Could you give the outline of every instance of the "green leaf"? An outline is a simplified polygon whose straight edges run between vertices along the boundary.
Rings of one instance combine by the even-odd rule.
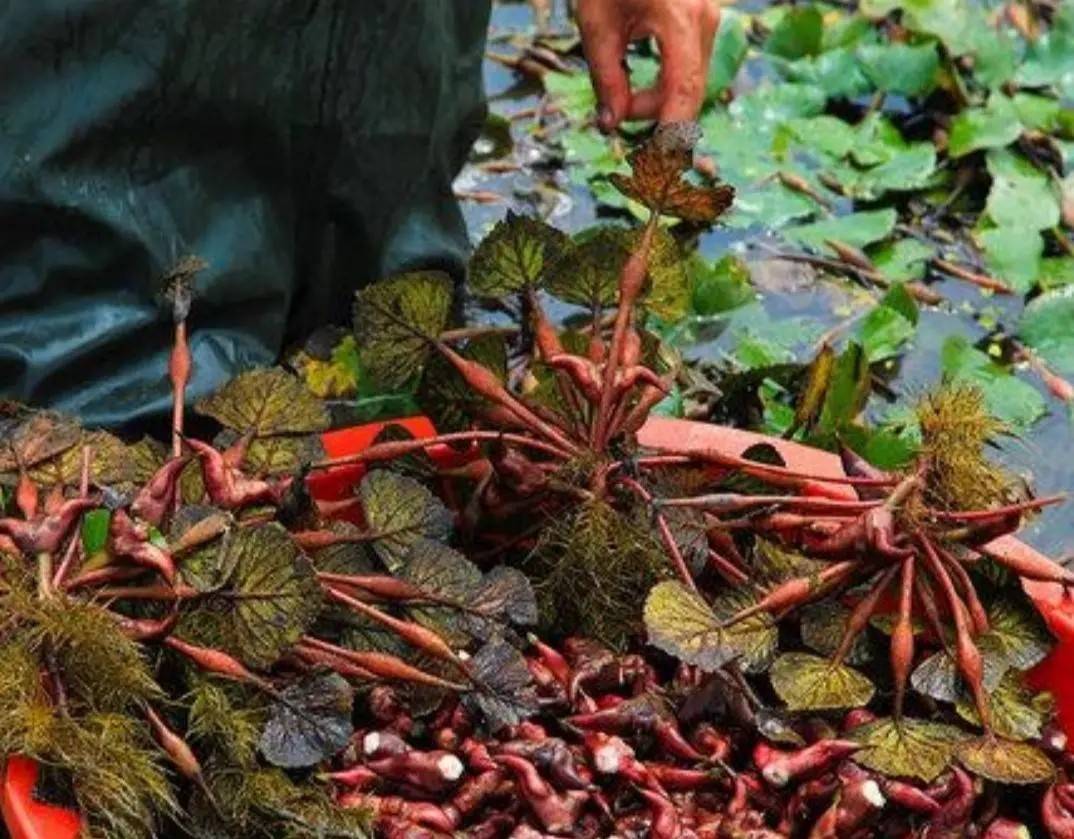
[[[1039,784],[1051,781],[1055,774],[1055,768],[1050,758],[1041,750],[1027,743],[1010,741],[987,735],[980,738],[962,742],[955,749],[959,760],[968,770],[986,779],[1003,784]]]
[[[844,216],[789,228],[783,232],[786,237],[803,245],[820,251],[826,240],[834,239],[856,247],[861,248],[888,237],[894,228],[897,216],[893,207],[879,210],[857,212]]]
[[[257,476],[293,474],[302,467],[324,457],[324,451],[319,435],[312,434],[297,436],[274,436],[257,438],[251,441],[247,447],[243,462],[243,468],[248,474]]]
[[[571,73],[549,72],[544,75],[542,79],[545,90],[553,101],[570,117],[575,121],[587,118],[595,112],[597,105],[597,98],[588,74],[583,72]]]
[[[641,299],[642,307],[665,321],[677,320],[685,314],[690,306],[691,290],[682,252],[673,236],[662,228],[658,228],[654,236],[649,258],[648,273],[648,282]],[[628,241],[628,247],[632,252],[640,238],[640,233],[632,235]]]
[[[234,378],[196,406],[199,413],[212,417],[226,427],[242,433],[252,432],[258,437],[280,434],[301,434],[321,431],[328,427],[329,419],[323,403],[310,392],[299,379],[279,368],[249,370]]]
[[[876,198],[887,192],[898,192],[919,190],[929,185],[936,170],[936,154],[934,146],[930,143],[916,143],[896,152],[887,160],[861,172],[857,177],[844,183],[847,193],[855,197],[869,199]]]
[[[763,586],[772,587],[795,577],[809,577],[818,573],[826,566],[823,561],[813,559],[769,540],[758,537],[755,542],[750,572]]]
[[[354,694],[349,684],[338,674],[331,672],[309,675],[282,690],[279,698],[274,704],[260,740],[259,750],[269,763],[282,768],[295,769],[313,766],[333,756],[346,746],[353,732],[351,718]]]
[[[446,540],[452,532],[453,516],[443,503],[418,481],[386,470],[375,470],[367,474],[360,484],[358,492],[374,549],[389,571],[396,572],[404,566],[409,549],[420,539]]]
[[[746,31],[746,17],[731,9],[724,9],[709,64],[706,85],[706,100],[710,102],[731,85],[735,78],[748,50],[748,43]]]
[[[538,616],[535,596],[527,578],[516,569],[498,566],[485,575],[463,555],[444,544],[427,539],[420,539],[412,545],[399,576],[438,600],[436,604],[413,606],[408,609],[415,620],[435,630],[451,643],[464,647],[474,635],[487,637],[507,621],[523,626],[535,624]]]
[[[711,671],[735,659],[742,659],[746,671],[754,671],[766,665],[776,650],[777,632],[772,618],[762,612],[726,628],[720,625],[735,612],[752,602],[750,596],[742,590],[734,590],[721,595],[710,607],[698,594],[687,589],[678,581],[666,581],[654,586],[645,602],[644,617],[650,644],[689,664]]]
[[[428,271],[398,275],[370,285],[358,292],[354,315],[354,325],[363,371],[384,389],[399,388],[406,384],[421,370],[431,351],[429,340],[438,336],[447,325],[452,299],[452,283],[449,276],[440,272]]]
[[[1058,6],[1058,11],[1050,29],[1042,34],[1034,43],[1030,44],[1022,61],[1015,75],[1015,82],[1026,87],[1037,87],[1064,83],[1068,89],[1071,83],[1065,80],[1069,77],[1070,69],[1074,64],[1074,12],[1069,3],[1063,3]]]
[[[962,677],[953,658],[944,650],[939,650],[921,661],[911,674],[911,685],[920,693],[939,701],[953,703],[958,701],[963,695]],[[985,690],[990,692],[996,689],[1008,667],[1004,661],[995,657],[984,657],[982,683]]]
[[[928,262],[936,255],[934,248],[914,238],[907,238],[879,245],[869,251],[869,255],[875,266],[886,276],[892,280],[900,282],[919,280],[925,276]]]
[[[980,149],[1002,148],[1013,142],[1020,136],[1022,129],[1017,110],[1008,96],[997,93],[991,96],[984,107],[967,108],[958,113],[952,123],[948,143],[948,152],[951,157],[958,158]]]
[[[865,676],[851,668],[814,655],[794,652],[781,655],[774,662],[769,673],[773,688],[778,696],[785,702],[789,711],[813,711],[863,707],[870,702],[875,692],[872,682]]]
[[[858,335],[870,364],[878,362],[898,355],[904,350],[906,345],[916,334],[917,309],[913,300],[903,286],[897,284],[887,293],[878,306],[872,309],[862,322],[859,328]]]
[[[981,638],[981,649],[986,658],[994,656],[1005,662],[1009,667],[1019,670],[1026,670],[1041,662],[1053,648],[1055,641],[1036,607],[1018,590],[1011,590],[996,598],[988,607],[989,629]]]
[[[926,95],[934,88],[939,65],[939,57],[934,43],[927,42],[916,46],[901,43],[871,44],[860,46],[857,53],[865,74],[878,90],[913,97]]]
[[[1019,336],[1024,343],[1032,348],[1061,375],[1074,376],[1074,284],[1045,293],[1031,301],[1025,308],[1018,328]]]
[[[1045,96],[1024,92],[1014,94],[1013,102],[1021,121],[1026,128],[1047,132],[1052,132],[1059,128],[1062,107],[1057,100]]]
[[[853,421],[862,411],[871,389],[871,375],[869,367],[869,361],[861,344],[851,341],[836,362],[830,385],[827,391],[818,424],[819,429],[826,432],[835,432]]]
[[[1059,224],[1059,202],[1049,177],[1023,158],[1005,150],[996,150],[988,154],[987,163],[993,181],[986,205],[986,211],[996,225],[1020,228],[1024,230],[1040,230],[1049,229]]]
[[[908,777],[931,784],[952,762],[956,745],[967,736],[954,726],[907,718],[898,721],[890,718],[883,718],[851,730],[849,736],[866,747],[855,755],[855,762],[889,777]]]
[[[800,628],[803,643],[813,651],[825,657],[830,657],[835,654],[842,640],[850,610],[835,599],[829,598],[803,608],[800,613]],[[852,644],[846,656],[846,662],[851,665],[859,666],[868,662],[872,657],[872,651],[867,632],[859,634]]]
[[[828,392],[831,387],[837,360],[835,352],[830,345],[824,344],[810,363],[807,369],[795,403],[794,422],[795,426],[809,430],[813,429],[823,407]]]
[[[527,287],[537,287],[540,283],[547,266],[557,258],[568,242],[567,236],[555,228],[538,219],[508,211],[506,218],[498,223],[476,248],[471,259],[468,275],[469,285],[477,295],[497,298],[523,291]]]
[[[268,669],[307,632],[321,611],[322,593],[311,564],[280,525],[272,523],[234,529],[212,550],[218,570],[216,576],[221,582],[198,601],[198,607],[182,615],[177,630],[185,637],[222,648],[236,655],[249,666],[258,669]]]
[[[766,52],[789,59],[795,59],[820,52],[823,34],[823,18],[816,6],[789,6],[766,40],[764,46]]]
[[[1019,40],[1010,31],[983,26],[974,36],[973,57],[973,67],[975,80],[985,87],[993,90],[1000,87],[1013,78],[1020,64]]]
[[[997,688],[989,695],[992,729],[999,736],[1013,740],[1032,740],[1040,738],[1042,728],[1050,718],[1054,709],[1051,697],[1048,693],[1035,693],[1027,688],[1022,674],[1014,669],[1007,671]],[[963,695],[955,705],[955,709],[960,716],[972,725],[980,726],[981,722],[974,703],[970,697]]]
[[[422,409],[433,421],[438,431],[442,433],[460,431],[470,428],[476,415],[490,403],[470,387],[455,365],[438,353],[429,360],[424,369],[417,393],[417,398]],[[507,380],[507,349],[503,335],[489,334],[472,338],[458,353],[464,358],[479,362],[502,382]]]
[[[841,158],[847,155],[855,143],[857,135],[853,127],[840,118],[825,114],[817,116],[790,120],[786,125],[798,141],[809,148],[822,154],[837,158]]]
[[[692,289],[691,294],[693,312],[703,316],[715,315],[739,307],[755,298],[749,269],[745,262],[733,254],[726,254],[718,260],[711,263],[695,252],[687,264]]]
[[[89,511],[83,517],[81,529],[81,537],[84,555],[87,559],[93,557],[100,552],[106,549],[107,545],[112,511],[102,508]]]
[[[843,47],[828,50],[816,56],[806,56],[790,62],[775,57],[772,62],[789,81],[806,85],[830,98],[852,98],[866,94],[871,90],[871,86],[863,71],[853,48]]]
[[[1074,257],[1067,256],[1047,257],[1040,261],[1040,269],[1038,275],[1039,285],[1045,291],[1050,291],[1074,285]]]
[[[546,289],[563,301],[595,310],[613,305],[617,296],[619,273],[629,254],[627,247],[627,231],[621,228],[602,226],[582,231],[575,236],[560,258],[550,267],[546,280]]]
[[[1013,376],[1009,371],[995,363],[984,353],[974,347],[962,335],[952,335],[945,340],[941,352],[941,367],[945,375],[954,381],[969,382],[978,386],[984,393],[987,407],[994,417],[1014,429],[1023,431],[1047,413],[1047,406],[1041,394],[1032,386]]]
[[[529,670],[521,653],[502,639],[493,639],[484,645],[471,659],[470,664],[475,690],[464,697],[464,703],[480,712],[487,722],[489,730],[494,732],[506,725],[514,725],[535,714],[539,708],[538,700]]]
[[[1017,226],[1008,226],[981,231],[977,236],[984,250],[987,270],[1017,293],[1024,294],[1032,290],[1039,275],[1044,244],[1042,236],[1035,230]]]

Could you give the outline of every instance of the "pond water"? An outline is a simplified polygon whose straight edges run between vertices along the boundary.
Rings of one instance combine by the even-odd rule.
[[[506,158],[519,168],[511,171],[489,171],[478,163],[471,163],[457,181],[457,190],[483,199],[461,202],[472,237],[476,240],[509,209],[539,213],[564,230],[575,231],[597,222],[601,213],[587,185],[572,180],[553,141],[547,144],[534,135],[532,120],[511,117],[531,112],[541,104],[542,89],[539,83],[492,59],[485,61],[484,76],[492,113],[510,120],[513,149]],[[1002,352],[1002,346],[991,347],[989,337],[1017,322],[1025,301],[1019,295],[983,297],[977,288],[952,279],[937,278],[929,284],[945,297],[941,305],[922,307],[918,329],[910,346],[884,375],[891,392],[870,402],[869,413],[876,417],[897,404],[908,404],[940,380],[942,347],[949,337],[958,334],[985,351]],[[820,279],[808,271],[788,271],[788,263],[780,262],[781,270],[771,270],[758,246],[772,243],[767,231],[756,228],[717,229],[700,237],[699,250],[712,259],[732,248],[750,263],[762,308],[772,319],[806,317],[829,329],[846,321],[862,291],[844,281]],[[1063,404],[1049,395],[1033,372],[1019,368],[1016,375],[1044,395],[1048,412],[1020,436],[1002,439],[996,456],[1018,474],[1026,477],[1039,495],[1066,492],[1074,496],[1074,421]],[[1046,510],[1022,531],[1026,540],[1058,559],[1074,553],[1074,507],[1069,503]],[[500,3],[494,7],[488,52],[502,54],[511,37],[533,31],[533,16],[529,3]],[[693,359],[719,360],[732,351],[737,338],[716,319],[701,330],[701,338],[683,350]],[[562,2],[554,3],[559,21],[563,15]],[[746,65],[742,73],[765,71]]]

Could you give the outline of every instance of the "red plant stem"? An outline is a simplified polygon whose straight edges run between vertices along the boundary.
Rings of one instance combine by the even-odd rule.
[[[452,663],[463,673],[469,674],[469,668],[443,640],[433,632],[418,624],[398,619],[354,598],[331,586],[324,586],[324,591],[329,598],[369,618],[391,630],[412,646],[422,650],[435,657]]]
[[[169,363],[169,374],[172,382],[173,392],[172,435],[172,458],[179,458],[182,454],[182,444],[184,423],[185,393],[191,370],[191,357],[187,340],[186,320],[179,320],[175,325],[174,342]]]
[[[658,505],[670,507],[698,508],[719,513],[733,513],[757,507],[780,505],[798,507],[818,511],[829,511],[854,514],[871,510],[882,505],[884,501],[878,500],[854,501],[792,495],[749,495],[733,493],[718,493],[706,495],[660,499]]]
[[[145,569],[119,566],[107,566],[82,573],[76,577],[65,583],[64,587],[67,592],[104,583],[119,582],[136,578],[146,574]]]
[[[444,434],[428,438],[393,441],[376,444],[358,453],[341,457],[326,459],[312,464],[310,468],[314,470],[329,469],[345,465],[390,461],[431,447],[459,443],[489,441],[500,441],[530,448],[556,458],[567,459],[571,456],[571,450],[525,435],[495,431],[474,430]]]
[[[629,256],[623,266],[619,281],[618,306],[608,353],[606,359],[600,401],[591,431],[590,443],[595,448],[601,448],[607,439],[608,423],[615,394],[616,376],[636,302],[644,285],[648,270],[649,256],[656,231],[659,215],[653,212],[644,229],[638,246]]]
[[[879,783],[882,792],[890,800],[899,806],[913,812],[929,815],[934,815],[941,809],[939,803],[924,791],[908,783],[888,778],[881,778]]]
[[[697,586],[681,552],[668,523],[665,517],[653,503],[653,497],[641,484],[632,478],[624,476],[619,476],[618,481],[631,490],[653,509],[655,519],[663,544],[672,562],[673,568],[690,590],[696,592]]]
[[[577,453],[577,446],[558,429],[538,416],[505,388],[491,371],[479,363],[466,358],[441,342],[435,342],[435,346],[442,356],[446,358],[465,380],[470,388],[493,403],[502,407],[515,416],[525,427],[542,436],[557,446],[571,453]]]
[[[648,418],[652,409],[664,398],[674,381],[674,374],[668,374],[662,380],[662,387],[647,385],[641,389],[639,396],[636,402],[623,419],[610,429],[609,436],[620,433],[632,434],[639,430]]]
[[[953,573],[968,609],[975,635],[983,634],[989,630],[989,620],[985,609],[979,598],[975,587],[967,572],[957,558],[941,548],[937,547],[937,551],[947,569]]]
[[[969,627],[966,607],[956,592],[954,585],[938,554],[928,538],[919,533],[919,541],[924,550],[924,555],[933,574],[939,583],[948,601],[955,625],[956,639],[956,663],[973,695],[976,708],[986,732],[991,730],[991,716],[988,698],[983,686],[983,664],[980,652],[972,640]]]
[[[721,626],[726,628],[751,617],[763,611],[773,614],[802,605],[810,600],[821,596],[832,588],[845,582],[862,569],[862,565],[859,561],[848,560],[833,564],[812,577],[793,578],[779,585],[756,603],[725,620]]]
[[[76,532],[71,537],[65,550],[63,558],[52,579],[52,589],[59,589],[63,587],[64,581],[70,571],[81,554],[82,544],[81,534]]]
[[[439,677],[408,664],[395,656],[374,651],[356,651],[334,645],[311,636],[304,636],[301,642],[305,646],[320,650],[349,661],[381,678],[413,682],[453,691],[465,690],[466,686]]]
[[[139,642],[158,641],[172,631],[179,618],[179,611],[174,611],[166,617],[161,619],[153,619],[145,618],[139,619],[127,617],[109,610],[106,613],[116,621],[120,629],[128,638]]]
[[[299,645],[292,650],[292,655],[300,661],[315,667],[326,667],[334,671],[342,677],[364,683],[377,682],[377,677],[373,673],[349,661],[322,651],[313,649]]]
[[[202,768],[194,753],[186,741],[168,727],[160,717],[148,704],[144,710],[155,739],[172,763],[183,777],[196,783],[207,793],[207,788],[204,783]]]
[[[914,592],[920,605],[931,630],[937,641],[945,650],[949,651],[947,640],[944,631],[943,622],[941,618],[935,598],[927,580],[923,579],[920,575],[914,575]]]
[[[762,743],[754,751],[754,760],[761,772],[763,778],[772,786],[779,788],[784,787],[794,779],[817,774],[861,749],[862,744],[847,740],[829,739],[819,741],[794,752],[785,752],[773,749]]]
[[[79,494],[82,498],[88,496],[90,483],[91,471],[91,466],[93,455],[93,451],[91,447],[87,445],[83,445],[81,453],[82,455],[79,486]]]
[[[1074,572],[1062,566],[1047,558],[1034,555],[1013,554],[1001,552],[997,552],[988,556],[1016,574],[1027,579],[1040,581],[1057,583],[1069,587],[1074,585]]]
[[[570,681],[570,666],[566,659],[561,653],[542,641],[534,633],[529,633],[526,640],[533,646],[544,665],[550,670],[563,687],[567,687]]]
[[[915,567],[915,558],[911,556],[902,561],[898,618],[891,634],[890,655],[895,691],[893,716],[897,720],[901,719],[908,679],[912,668],[914,655],[914,634],[912,620],[912,601]]]
[[[929,514],[935,518],[950,521],[978,521],[1004,517],[1013,514],[1036,510],[1061,503],[1067,499],[1065,493],[1059,493],[1053,495],[988,509],[964,511],[949,511],[929,509]]]
[[[748,581],[748,575],[731,561],[714,549],[710,548],[707,553],[708,563],[728,582],[734,585],[740,585]]]
[[[893,566],[884,572],[872,588],[848,615],[842,637],[838,647],[832,658],[832,662],[837,665],[841,665],[850,651],[853,643],[868,624],[870,619],[877,609],[880,599],[886,591],[898,570],[898,566]]]
[[[884,478],[874,478],[854,476],[821,475],[789,469],[785,467],[772,464],[765,464],[715,449],[706,449],[690,453],[691,460],[710,463],[728,468],[736,469],[763,480],[767,478],[781,478],[786,480],[788,486],[801,486],[802,482],[845,484],[857,486],[890,487],[898,483],[898,477]],[[656,447],[657,452],[666,447]]]
[[[188,658],[203,670],[228,679],[252,685],[275,695],[275,688],[266,680],[250,671],[235,658],[219,650],[197,646],[181,640],[171,634],[162,640],[165,645]]]
[[[361,590],[381,599],[400,601],[412,601],[417,600],[430,602],[445,603],[444,599],[428,595],[419,588],[401,579],[382,575],[352,575],[327,572],[317,572],[318,579],[329,584],[343,585]]]
[[[108,599],[142,600],[159,601],[178,601],[195,599],[203,595],[201,591],[189,586],[180,584],[175,587],[160,585],[105,587],[98,588],[92,593],[99,598]]]

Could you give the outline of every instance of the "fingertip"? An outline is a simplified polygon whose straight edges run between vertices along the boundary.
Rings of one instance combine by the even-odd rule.
[[[599,129],[604,133],[609,133],[615,130],[619,121],[612,107],[606,104],[603,104],[599,107],[597,121]]]

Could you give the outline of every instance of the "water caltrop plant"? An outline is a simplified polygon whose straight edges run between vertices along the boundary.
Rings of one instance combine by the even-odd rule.
[[[186,436],[182,397],[191,371],[185,332],[197,264],[168,277],[177,335],[170,370],[176,398],[170,449],[148,438],[131,444],[54,413],[6,405],[1,420],[0,755],[32,757],[39,765],[38,794],[79,808],[87,836],[496,836],[813,837],[1014,835],[1040,823],[1055,836],[1074,823],[1074,797],[1048,695],[1034,692],[1024,676],[1054,645],[1018,578],[1074,584],[1065,568],[981,550],[1044,505],[984,456],[996,427],[975,390],[944,385],[917,405],[923,443],[917,460],[900,473],[880,471],[845,449],[843,478],[789,468],[777,440],[739,451],[643,445],[638,434],[683,370],[646,324],[680,315],[689,291],[672,220],[694,230],[715,222],[733,198],[730,188],[690,180],[694,128],[672,124],[637,149],[615,186],[649,213],[641,230],[605,227],[571,239],[538,219],[509,215],[476,248],[468,290],[499,312],[490,325],[461,325],[452,281],[437,272],[404,273],[357,293],[354,338],[363,378],[386,390],[411,389],[439,432],[420,440],[392,422],[359,454],[326,459],[318,437],[331,424],[327,407],[285,369],[247,371],[195,407],[220,430],[211,442]],[[366,470],[351,495],[335,502],[311,498],[307,476],[358,464]],[[1014,801],[996,791],[1023,784],[1041,793]]]

